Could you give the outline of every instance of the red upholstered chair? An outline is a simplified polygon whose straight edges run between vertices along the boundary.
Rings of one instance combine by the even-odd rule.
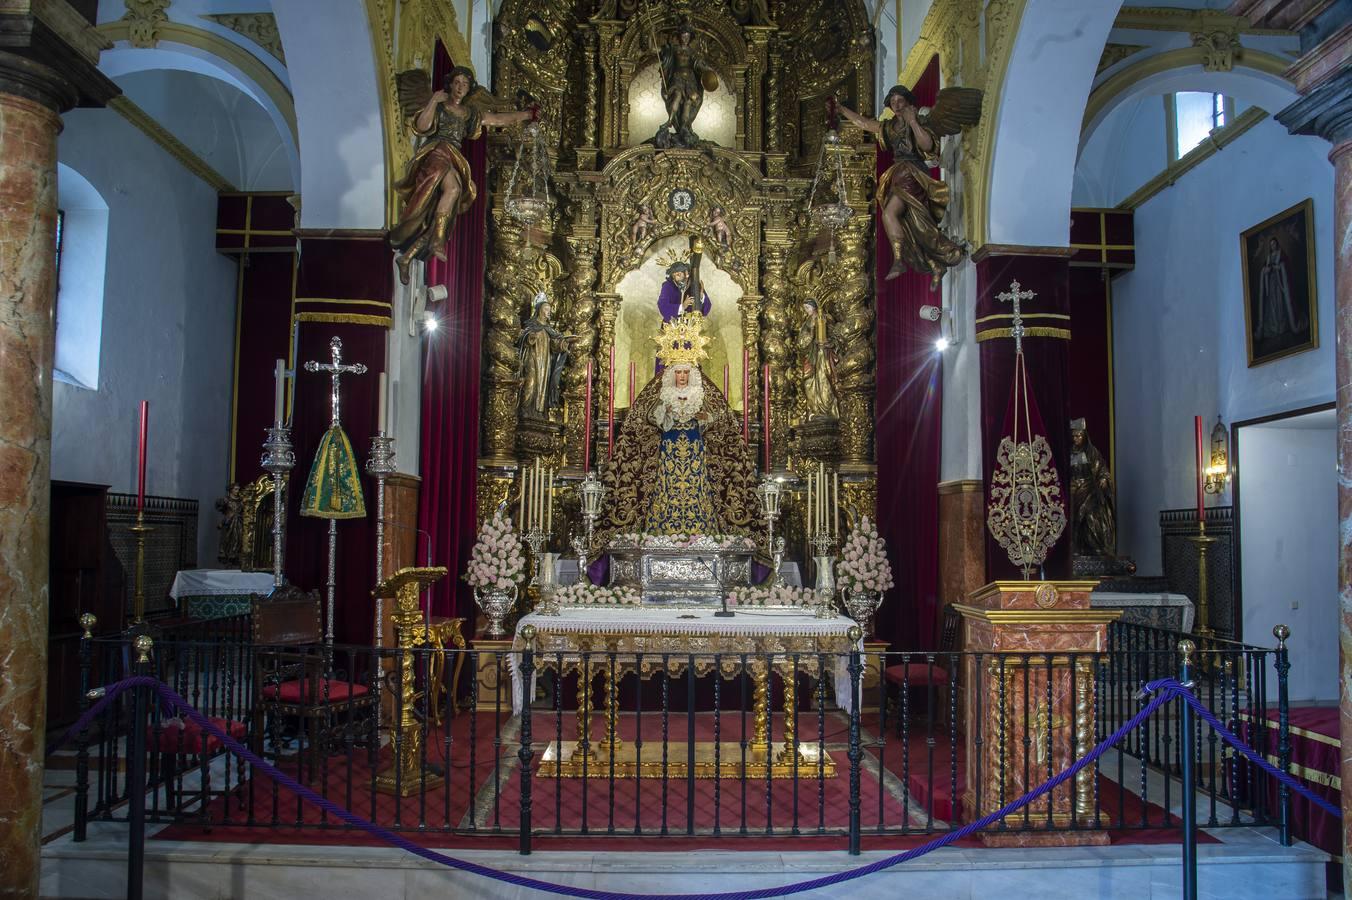
[[[362,714],[372,714],[376,698],[367,684],[354,681],[334,670],[331,651],[323,642],[322,615],[318,591],[306,593],[288,586],[266,597],[252,598],[252,625],[256,664],[255,685],[256,707],[255,752],[260,752],[265,734],[272,736],[274,747],[280,743],[280,723],[288,718],[300,722],[305,736],[309,771],[299,773],[309,781],[318,772],[320,755],[336,722],[345,719],[350,728]]]
[[[936,653],[910,654],[905,662],[886,667],[883,674],[889,695],[895,692],[897,714],[895,719],[898,735],[902,726],[900,698],[902,693],[924,688],[926,699],[926,716],[934,716],[933,704],[938,701],[938,721],[941,728],[947,725],[946,716],[951,703],[950,696],[952,678],[949,669],[952,659],[950,655],[957,649],[958,635],[961,623],[961,614],[950,604],[944,607],[939,645]]]
[[[146,725],[146,746],[158,755],[158,770],[151,770],[152,783],[162,783],[165,791],[165,809],[176,817],[183,813],[184,807],[198,799],[197,813],[204,823],[209,820],[209,799],[212,795],[210,762],[225,747],[221,739],[191,720],[173,718]],[[208,722],[237,741],[245,741],[248,729],[246,723],[219,717],[209,717]],[[182,790],[180,774],[189,775],[195,768],[201,772],[199,789],[190,792]],[[237,783],[243,782],[243,762],[237,759]],[[229,761],[227,758],[227,784]]]

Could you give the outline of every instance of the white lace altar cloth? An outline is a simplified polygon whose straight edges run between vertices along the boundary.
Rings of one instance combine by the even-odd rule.
[[[714,609],[601,608],[566,608],[560,616],[526,615],[518,621],[508,664],[511,671],[513,714],[521,713],[523,680],[519,671],[523,628],[529,625],[536,629],[536,667],[556,666],[561,653],[565,667],[577,664],[584,651],[591,651],[591,665],[601,670],[610,664],[608,654],[613,646],[617,664],[631,669],[640,661],[660,668],[664,653],[673,665],[684,667],[693,654],[698,670],[711,666],[715,652],[740,667],[740,654],[748,654],[748,660],[769,658],[781,669],[792,664],[792,654],[798,654],[798,671],[814,676],[818,670],[818,653],[827,654],[824,664],[833,679],[837,707],[848,712],[852,706],[848,672],[849,630],[857,624],[842,614],[823,620],[797,609],[740,608],[733,617],[716,617]],[[862,651],[862,639],[854,644]],[[534,695],[534,672],[530,692]]]

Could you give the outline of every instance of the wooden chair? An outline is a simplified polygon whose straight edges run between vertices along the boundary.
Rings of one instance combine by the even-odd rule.
[[[927,697],[927,716],[933,716],[935,711],[928,706],[937,698],[939,702],[939,728],[947,727],[946,715],[951,703],[952,676],[948,669],[953,658],[949,655],[957,650],[958,638],[961,625],[961,615],[950,603],[944,606],[938,650],[933,654],[911,654],[908,661],[885,668],[883,674],[889,694],[896,690],[896,727],[899,735],[902,726],[900,696],[901,692],[924,687]]]
[[[334,670],[331,649],[324,644],[320,598],[317,590],[308,593],[286,586],[266,597],[252,597],[252,629],[255,648],[255,708],[254,751],[260,753],[265,732],[271,735],[275,747],[280,741],[280,722],[285,719],[297,719],[309,744],[302,763],[308,760],[310,772],[300,774],[310,781],[318,770],[320,754],[329,741],[334,722],[345,718],[350,727],[358,714],[373,716],[376,698],[367,684],[354,681]]]

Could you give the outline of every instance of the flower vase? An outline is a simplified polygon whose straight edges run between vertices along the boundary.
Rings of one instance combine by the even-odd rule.
[[[834,600],[836,585],[833,570],[834,557],[828,556],[816,556],[814,560],[817,578],[815,589],[816,594],[815,617],[821,619],[831,618],[835,615]]]
[[[561,554],[551,552],[544,552],[540,554],[537,578],[540,598],[540,602],[536,609],[537,614],[544,616],[561,616],[561,606],[557,599],[558,582],[556,576],[556,562]]]
[[[494,588],[485,590],[481,593],[476,587],[474,592],[476,601],[488,619],[485,637],[494,639],[504,637],[503,621],[517,600],[517,588],[514,584],[509,591]]]
[[[882,601],[882,592],[855,588],[846,588],[844,604],[848,613],[863,629],[865,635],[870,635],[872,631],[872,620]]]

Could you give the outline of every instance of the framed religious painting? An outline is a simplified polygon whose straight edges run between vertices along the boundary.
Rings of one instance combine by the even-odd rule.
[[[1241,251],[1248,365],[1252,367],[1318,347],[1318,333],[1312,199],[1307,199],[1242,232]]]

